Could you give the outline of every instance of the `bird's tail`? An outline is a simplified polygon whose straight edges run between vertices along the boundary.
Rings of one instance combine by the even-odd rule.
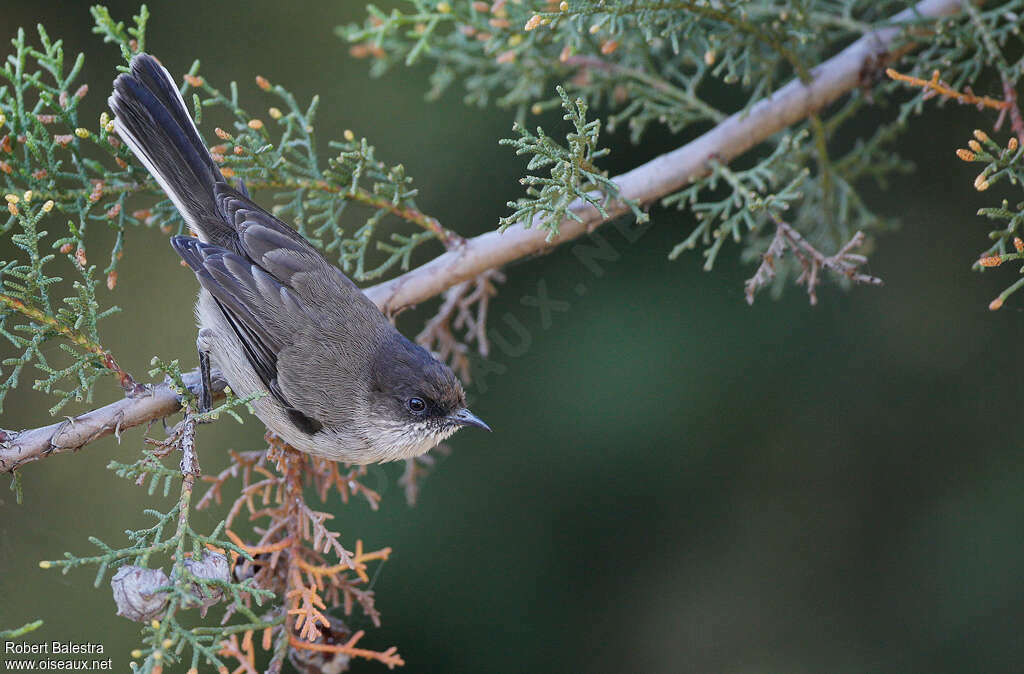
[[[158,182],[191,229],[204,241],[230,248],[236,236],[233,228],[219,215],[215,199],[215,186],[225,180],[202,140],[179,92],[167,70],[151,55],[140,53],[132,59],[129,72],[118,76],[108,102],[115,116],[114,124],[118,134]]]

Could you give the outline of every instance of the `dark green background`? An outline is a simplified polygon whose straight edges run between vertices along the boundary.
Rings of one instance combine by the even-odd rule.
[[[398,645],[410,672],[439,671],[947,672],[1020,670],[1024,655],[1020,628],[1024,597],[1024,461],[1014,429],[1020,418],[1021,297],[994,314],[986,305],[1016,274],[1008,268],[981,277],[968,267],[986,241],[987,223],[973,214],[996,199],[970,189],[976,168],[955,160],[952,150],[993,120],[972,110],[947,109],[922,118],[901,145],[918,170],[871,198],[881,212],[902,218],[903,229],[883,237],[869,267],[885,288],[823,289],[819,307],[810,308],[800,288],[747,308],[741,285],[750,272],[731,250],[708,275],[695,254],[670,263],[665,254],[693,226],[689,215],[655,211],[653,227],[634,244],[609,227],[604,234],[622,256],[596,277],[567,248],[514,266],[492,309],[492,327],[515,341],[505,315],[527,327],[530,343],[520,356],[496,350],[493,360],[505,369],[470,387],[475,409],[496,431],[459,433],[452,453],[426,483],[419,507],[408,509],[395,482],[398,467],[373,468],[369,483],[385,492],[381,512],[331,503],[344,541],[396,549],[375,584],[385,624],[366,638],[367,646]],[[457,92],[436,105],[423,102],[425,70],[403,71],[376,81],[332,33],[333,26],[360,17],[362,2],[201,2],[153,3],[149,49],[178,75],[198,56],[211,82],[240,81],[244,103],[255,111],[270,104],[251,82],[256,73],[289,87],[302,99],[321,94],[320,139],[339,137],[346,127],[372,140],[385,160],[403,162],[421,190],[420,207],[463,235],[491,230],[518,188],[523,163],[495,141],[510,132],[509,112],[462,107]],[[87,534],[123,544],[123,529],[144,524],[145,493],[104,469],[109,459],[134,457],[143,434],[134,429],[119,444],[110,439],[24,469],[26,504],[0,495],[0,627],[11,627],[38,617],[47,624],[29,639],[102,642],[122,672],[139,635],[136,626],[116,617],[108,585],[92,589],[92,571],[44,572],[36,564],[68,550],[92,554]],[[143,374],[153,354],[194,364],[191,304],[196,285],[156,230],[130,231],[118,289],[102,298],[125,309],[102,327],[106,343],[128,370]],[[101,112],[119,54],[91,34],[87,3],[4,2],[0,36],[41,21],[73,51],[87,52],[88,120]],[[258,448],[262,429],[226,421],[200,430],[204,470],[223,466],[223,448]],[[0,427],[17,428],[44,423],[49,399],[26,388],[10,397]],[[610,170],[623,170],[685,141],[657,132],[639,149],[613,135]],[[536,295],[539,282],[570,307],[547,323],[521,298]],[[104,380],[96,394],[104,402],[117,396],[112,380]],[[116,2],[115,13],[125,19],[136,6]],[[412,315],[401,324],[411,334],[420,325]],[[211,528],[216,518],[203,512],[196,521]]]

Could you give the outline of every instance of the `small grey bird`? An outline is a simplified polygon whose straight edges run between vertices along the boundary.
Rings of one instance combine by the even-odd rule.
[[[257,415],[267,427],[296,449],[329,459],[362,464],[409,458],[422,454],[464,426],[489,427],[466,408],[464,389],[450,369],[399,333],[359,288],[298,233],[250,200],[243,184],[231,188],[211,157],[169,73],[154,57],[141,53],[132,59],[129,72],[117,77],[110,100],[116,131],[159,183],[196,237],[172,236],[171,245],[194,272],[201,286],[196,311],[200,331],[197,341],[204,384],[200,407],[209,409],[209,369],[212,361],[236,394],[265,393],[253,404]]]

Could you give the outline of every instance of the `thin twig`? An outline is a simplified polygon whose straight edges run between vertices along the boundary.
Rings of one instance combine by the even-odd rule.
[[[120,368],[111,353],[82,333],[71,328],[37,308],[29,306],[19,299],[6,294],[0,293],[0,303],[30,319],[35,321],[72,342],[84,351],[97,357],[103,367],[115,373],[123,390],[130,396],[140,395],[145,392],[145,387],[137,383],[129,373]]]
[[[865,238],[864,233],[859,231],[833,255],[827,256],[817,250],[794,228],[781,220],[776,220],[776,233],[770,245],[762,257],[762,262],[755,274],[745,283],[745,293],[748,304],[753,304],[756,292],[771,282],[776,276],[775,263],[783,257],[787,249],[792,251],[802,267],[802,272],[795,282],[799,285],[805,285],[812,306],[817,304],[816,290],[821,281],[821,270],[825,269],[852,282],[873,285],[883,285],[882,279],[858,271],[859,267],[867,262],[867,257],[851,252],[863,245]]]
[[[434,317],[429,320],[416,338],[417,343],[434,352],[440,360],[449,364],[456,373],[466,382],[470,381],[471,371],[469,356],[469,342],[476,342],[477,349],[482,356],[487,357],[489,353],[489,341],[486,333],[488,312],[490,300],[498,293],[494,283],[504,282],[505,275],[495,268],[484,272],[472,280],[455,285],[445,291],[442,303]],[[456,336],[457,330],[465,334],[464,341]]]
[[[930,81],[900,73],[892,68],[886,68],[886,75],[893,80],[900,81],[925,90],[924,98],[930,98],[938,96],[966,105],[973,105],[981,109],[988,107],[1002,111],[1010,105],[1007,101],[993,98],[989,96],[977,96],[969,87],[964,93],[954,89],[947,83],[941,80],[939,71],[934,69]]]
[[[1003,79],[1003,85],[1004,99],[1008,105],[1005,110],[1011,121],[1011,128],[1017,138],[1019,143],[1024,144],[1024,119],[1018,101],[1016,89],[1013,82],[1007,79]],[[998,129],[1000,119],[994,127]]]
[[[722,112],[709,105],[696,96],[687,91],[679,89],[660,77],[651,75],[641,70],[622,65],[615,62],[601,59],[595,56],[583,55],[570,55],[562,61],[568,66],[575,67],[583,71],[600,71],[633,79],[643,84],[672,97],[684,104],[699,109],[709,120],[717,123],[725,119],[726,115]]]

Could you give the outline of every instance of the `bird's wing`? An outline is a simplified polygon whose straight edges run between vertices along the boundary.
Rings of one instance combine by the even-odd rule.
[[[170,239],[174,248],[195,273],[201,285],[211,294],[243,346],[246,356],[259,378],[290,415],[296,426],[310,434],[318,431],[323,425],[299,409],[284,394],[279,379],[278,363],[281,352],[291,344],[291,337],[304,327],[315,325],[316,319],[296,294],[258,265],[221,247],[201,242],[192,237],[176,236]]]
[[[256,204],[240,192],[224,184],[218,184],[215,188],[216,202],[222,218],[233,226],[237,234],[239,247],[250,259],[285,286],[293,290],[305,303],[331,316],[334,308],[344,305],[351,318],[357,315],[373,324],[386,321],[380,312],[358,287],[304,238],[300,234]]]

